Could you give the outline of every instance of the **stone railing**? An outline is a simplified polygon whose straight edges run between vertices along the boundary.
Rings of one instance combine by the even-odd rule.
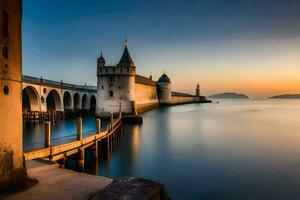
[[[22,82],[36,84],[40,85],[45,85],[54,87],[58,87],[60,88],[76,90],[93,92],[97,92],[97,88],[96,86],[86,85],[80,85],[65,83],[62,82],[64,81],[55,81],[41,78],[33,77],[25,75],[23,75],[22,78]]]

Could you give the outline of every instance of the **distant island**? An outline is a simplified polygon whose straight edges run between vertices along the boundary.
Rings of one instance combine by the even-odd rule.
[[[226,99],[224,98],[231,99],[249,99],[249,97],[248,96],[244,94],[240,94],[232,92],[228,92],[224,93],[220,93],[209,96],[209,98],[215,98]]]
[[[270,97],[268,98],[279,99],[300,99],[300,94],[281,94],[283,95],[278,95]]]

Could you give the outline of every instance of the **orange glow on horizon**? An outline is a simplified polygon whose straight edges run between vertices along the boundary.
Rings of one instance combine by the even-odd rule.
[[[228,92],[233,92],[242,93],[247,95],[252,98],[264,98],[276,95],[283,94],[295,94],[300,93],[300,76],[296,77],[299,73],[286,74],[284,73],[255,75],[253,76],[246,74],[234,74],[230,75],[225,73],[215,76],[219,78],[206,77],[200,81],[200,87],[201,93],[205,95],[209,95],[217,93]],[[173,83],[173,87],[175,91],[183,91],[191,93],[194,93],[197,82],[190,80],[181,80],[181,81]]]

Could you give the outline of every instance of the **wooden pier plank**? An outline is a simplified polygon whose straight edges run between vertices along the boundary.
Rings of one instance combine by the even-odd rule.
[[[39,158],[48,158],[54,161],[56,161],[72,155],[76,153],[78,153],[78,149],[81,148],[86,148],[90,146],[103,139],[110,137],[121,127],[122,120],[120,115],[118,119],[114,121],[112,125],[112,129],[109,131],[103,131],[99,133],[95,132],[96,133],[83,139],[74,141],[45,148],[37,149],[32,151],[24,152],[25,161],[26,160],[31,160]]]

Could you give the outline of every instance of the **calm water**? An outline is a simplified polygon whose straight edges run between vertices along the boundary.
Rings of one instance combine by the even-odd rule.
[[[138,176],[152,179],[164,183],[172,199],[300,199],[300,100],[270,100],[250,101],[246,100],[240,101],[227,100],[216,104],[194,104],[170,107],[163,107],[143,114],[144,125],[129,125],[123,126],[122,144],[112,153],[110,160],[101,160],[96,171],[101,175],[116,178],[123,176]],[[40,145],[43,141],[43,127],[39,125],[24,127],[24,148],[29,149]],[[53,138],[62,137],[71,137],[76,131],[74,119],[55,124],[52,131]],[[93,118],[88,118],[83,121],[85,131],[95,129],[95,123]],[[89,165],[87,171],[92,172],[95,165]]]

